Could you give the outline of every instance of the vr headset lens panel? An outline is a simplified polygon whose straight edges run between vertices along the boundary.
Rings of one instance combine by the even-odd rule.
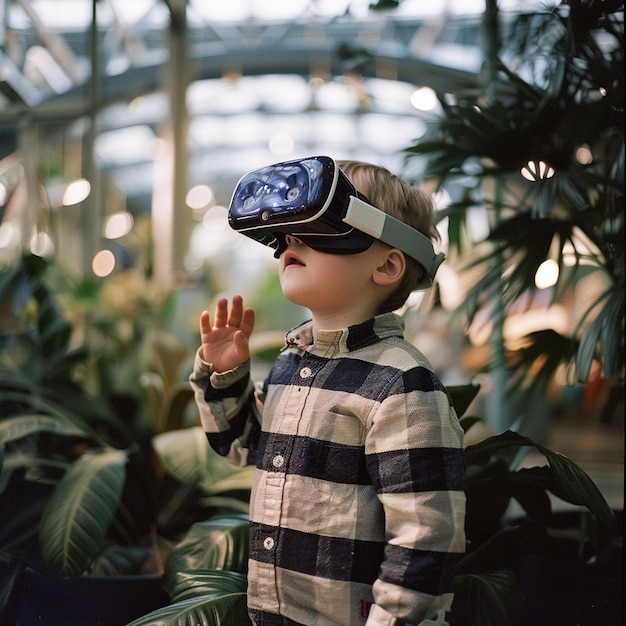
[[[260,228],[271,229],[285,225],[315,220],[326,210],[328,201],[332,199],[337,177],[337,172],[333,160],[323,157],[274,164],[246,174],[239,182],[232,197],[229,215],[230,224],[236,230],[244,232]]]
[[[229,223],[232,228],[266,245],[279,248],[280,233],[288,233],[306,239],[306,243],[317,249],[349,254],[367,249],[373,239],[342,221],[346,213],[350,197],[358,195],[353,186],[330,157],[321,156],[275,164],[246,174],[239,182],[232,196],[229,212]],[[361,239],[360,243],[352,240]]]

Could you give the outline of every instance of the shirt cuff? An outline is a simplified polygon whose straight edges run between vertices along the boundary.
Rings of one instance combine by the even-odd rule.
[[[210,386],[214,389],[224,389],[239,381],[247,375],[250,371],[250,360],[247,361],[230,370],[223,372],[211,372],[212,368],[211,364],[203,360],[201,354],[202,350],[200,347],[195,355],[192,379],[196,381],[209,378]]]

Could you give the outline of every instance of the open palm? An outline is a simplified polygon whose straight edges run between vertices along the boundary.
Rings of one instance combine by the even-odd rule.
[[[205,310],[200,316],[200,329],[202,345],[202,356],[205,361],[210,363],[214,372],[224,372],[234,368],[247,360],[250,356],[249,339],[254,327],[254,311],[249,308],[244,308],[241,296],[234,296],[230,308],[226,297],[218,300],[213,321],[211,321],[210,314]]]

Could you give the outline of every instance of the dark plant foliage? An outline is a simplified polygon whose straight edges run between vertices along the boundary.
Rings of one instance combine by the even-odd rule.
[[[594,359],[600,363],[603,376],[623,379],[624,355],[624,132],[623,3],[570,0],[542,11],[517,16],[509,23],[503,23],[496,39],[507,42],[494,58],[486,59],[485,83],[456,94],[438,94],[444,112],[408,152],[409,158],[425,158],[425,177],[436,179],[451,192],[454,201],[443,213],[450,218],[449,245],[466,254],[466,223],[469,208],[482,205],[489,212],[490,232],[470,264],[484,271],[470,289],[464,309],[470,322],[478,310],[501,298],[504,309],[535,290],[534,277],[539,265],[548,258],[556,258],[560,269],[559,281],[553,291],[555,299],[592,272],[603,274],[607,287],[590,305],[581,322],[563,341],[562,359],[549,359],[550,368],[570,359],[575,346],[576,379],[587,382]],[[534,349],[519,354],[515,364],[526,376],[539,356]],[[534,181],[527,181],[520,173],[523,167]],[[545,365],[539,383],[548,379]]]

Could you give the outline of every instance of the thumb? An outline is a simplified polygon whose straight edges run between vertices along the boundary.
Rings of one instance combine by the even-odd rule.
[[[233,336],[233,342],[235,346],[237,353],[243,358],[248,358],[249,354],[249,344],[248,339],[245,333],[241,330],[237,330]]]

